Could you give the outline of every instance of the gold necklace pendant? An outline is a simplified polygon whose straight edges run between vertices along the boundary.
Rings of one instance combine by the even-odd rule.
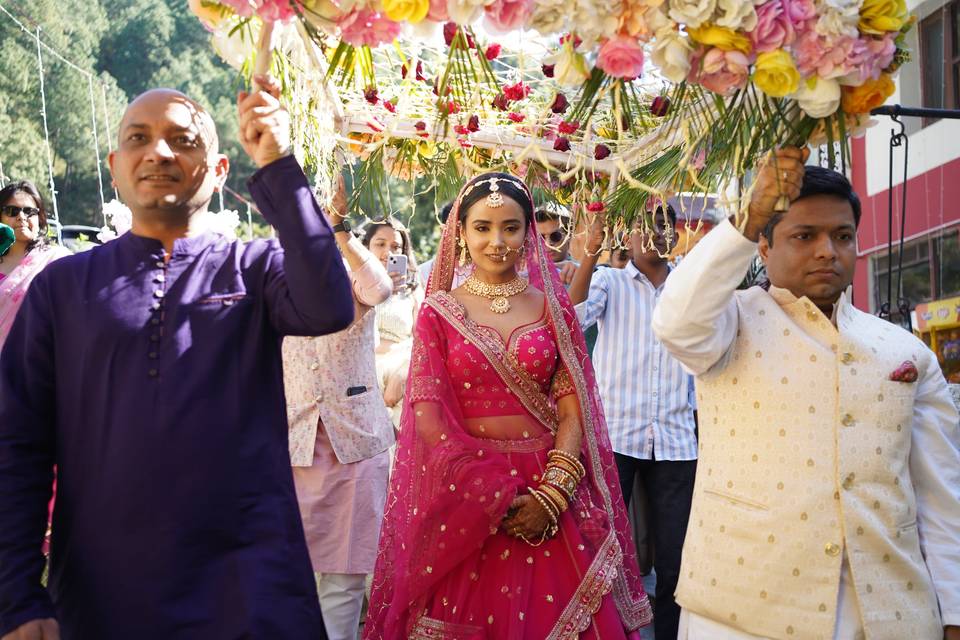
[[[483,282],[471,275],[463,285],[469,293],[491,299],[490,311],[499,314],[507,313],[511,308],[508,298],[521,293],[528,287],[528,281],[518,277],[509,283],[493,285]]]
[[[508,312],[511,308],[509,301],[506,297],[497,297],[492,299],[491,303],[490,308],[494,313],[503,314]]]

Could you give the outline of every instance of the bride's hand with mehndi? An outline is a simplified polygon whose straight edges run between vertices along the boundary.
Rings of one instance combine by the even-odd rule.
[[[551,524],[551,519],[544,507],[540,505],[532,495],[520,495],[514,499],[502,523],[502,527],[508,535],[516,537],[522,536],[532,542],[539,541]]]

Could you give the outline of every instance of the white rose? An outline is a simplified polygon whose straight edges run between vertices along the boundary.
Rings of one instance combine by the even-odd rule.
[[[651,60],[663,76],[672,82],[679,83],[686,79],[690,69],[690,56],[694,48],[687,37],[683,37],[674,27],[665,27],[658,31],[651,55]]]
[[[599,41],[612,37],[617,31],[620,25],[619,17],[623,12],[622,3],[618,0],[580,0],[576,5],[572,18],[572,24],[576,26],[576,32],[582,39],[586,48],[591,48]]]
[[[109,220],[109,224],[111,225],[118,236],[124,234],[132,228],[132,212],[127,206],[118,200],[114,199],[105,204],[103,208],[103,214],[104,218]]]
[[[751,31],[757,26],[758,18],[753,3],[741,0],[718,0],[717,6],[718,12],[718,16],[714,22],[716,25],[729,28],[735,31]]]
[[[841,97],[841,91],[840,84],[834,79],[811,78],[800,83],[800,88],[791,97],[796,100],[803,111],[812,118],[824,118],[834,113],[840,105]]]
[[[230,33],[236,25],[236,20],[225,20],[213,32],[211,36],[211,43],[217,54],[230,66],[237,70],[241,69],[258,40],[259,34],[259,21],[254,20],[249,23],[254,32],[253,37],[248,40],[244,38],[244,29],[236,29],[232,36]]]
[[[542,35],[548,36],[567,31],[566,22],[573,13],[574,7],[574,0],[543,0],[535,3],[528,26]]]
[[[717,0],[669,0],[669,13],[671,19],[688,27],[696,28],[701,26],[705,22],[709,21],[716,9]]]
[[[485,0],[449,0],[447,7],[450,20],[460,25],[468,25],[478,20],[483,13],[483,9],[486,5],[492,3]]]
[[[554,80],[562,86],[573,87],[579,87],[590,75],[586,60],[583,55],[575,51],[568,41],[558,53],[544,59],[544,64],[554,64]]]
[[[209,230],[224,236],[230,240],[237,240],[237,230],[240,225],[240,219],[238,211],[225,209],[217,213],[208,213],[208,217],[207,222]]]
[[[861,0],[823,0],[817,3],[817,10],[818,18],[815,29],[818,34],[828,37],[848,36],[857,38]]]
[[[657,33],[664,29],[669,28],[676,30],[677,26],[666,14],[666,7],[662,6],[649,9],[644,15],[648,26],[653,33]]]

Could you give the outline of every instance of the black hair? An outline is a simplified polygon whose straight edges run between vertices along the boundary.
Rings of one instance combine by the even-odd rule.
[[[489,179],[498,178],[497,184],[498,192],[516,202],[523,211],[526,224],[532,224],[534,219],[533,205],[527,191],[519,185],[521,181],[517,178],[507,173],[497,172],[492,172],[479,175],[470,181],[468,185],[477,185],[472,188],[468,188],[466,194],[462,198],[459,204],[459,220],[461,224],[465,223],[468,212],[472,205],[491,194]]]
[[[28,253],[34,249],[45,246],[47,241],[48,223],[47,215],[45,205],[42,197],[34,183],[26,180],[13,182],[0,189],[0,205],[6,205],[13,197],[17,193],[24,193],[33,198],[39,211],[39,231],[38,238],[29,244],[26,249]]]
[[[558,221],[568,216],[557,210],[545,207],[542,207],[535,210],[535,220],[539,223],[550,221]]]
[[[370,222],[365,226],[362,239],[362,243],[365,247],[369,248],[371,240],[381,228],[389,228],[399,233],[401,237],[401,251],[407,257],[408,269],[411,273],[416,271],[416,261],[413,252],[412,243],[409,231],[400,221],[391,216],[380,221]],[[411,290],[417,288],[417,282],[415,279],[408,285]]]
[[[861,203],[849,180],[842,174],[833,170],[817,166],[806,166],[799,196],[795,201],[814,195],[830,195],[846,200],[850,205],[853,213],[855,228],[859,227],[861,216]],[[773,234],[775,228],[783,218],[785,212],[779,212],[772,216],[764,227],[762,234],[767,240],[769,245],[773,247]]]
[[[675,228],[677,224],[677,215],[673,207],[667,202],[665,213],[667,218],[670,222],[671,226]],[[663,208],[662,204],[658,204],[654,209],[652,214],[655,218],[657,214],[663,213]]]
[[[441,210],[439,215],[440,221],[442,225],[446,223],[453,208],[454,202],[452,201],[445,204]]]

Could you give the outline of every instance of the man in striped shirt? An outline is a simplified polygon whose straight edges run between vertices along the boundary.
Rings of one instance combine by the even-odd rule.
[[[656,338],[651,325],[654,309],[671,268],[667,258],[676,222],[675,211],[669,206],[655,208],[651,233],[635,228],[630,237],[633,259],[622,269],[594,269],[603,243],[603,219],[597,220],[592,229],[586,253],[569,291],[584,330],[597,322],[600,331],[593,358],[625,502],[629,505],[635,480],[638,476],[649,500],[648,528],[652,533],[654,548],[654,566],[657,576],[654,625],[657,639],[676,638],[680,610],[673,598],[679,576],[680,560],[692,498],[697,452],[692,379]]]

